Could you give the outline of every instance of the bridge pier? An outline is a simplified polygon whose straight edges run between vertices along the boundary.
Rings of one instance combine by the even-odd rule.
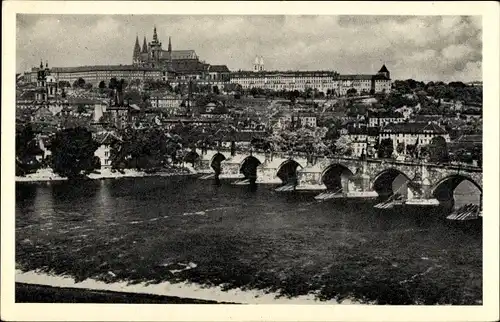
[[[296,190],[333,190],[342,188],[343,192],[349,197],[373,195],[382,191],[381,187],[391,185],[387,180],[396,174],[404,175],[409,180],[407,183],[408,199],[415,200],[415,204],[431,204],[440,199],[439,195],[435,193],[437,187],[456,177],[460,180],[466,179],[474,183],[481,189],[482,185],[482,169],[475,167],[456,167],[449,165],[428,164],[411,162],[402,162],[394,160],[363,160],[339,157],[317,159],[279,153],[253,153],[254,157],[263,163],[257,166],[254,159],[251,169],[256,169],[257,183],[264,183],[279,184],[287,182],[292,183],[291,177],[296,174]],[[250,153],[237,153],[232,156],[229,151],[220,152],[223,156],[216,156],[219,151],[211,150],[202,151],[199,147],[196,151],[201,157],[196,163],[195,168],[200,174],[215,174],[216,170],[213,165],[220,164],[220,178],[242,179],[246,177],[241,171],[246,158],[250,156]],[[285,161],[292,160],[301,166],[296,168]],[[390,191],[390,187],[386,190]]]
[[[414,194],[413,199],[418,199],[422,200],[433,199],[432,192],[432,184],[429,178],[429,173],[426,166],[424,164],[420,164],[415,174],[415,176],[408,187],[408,189]],[[410,190],[410,185],[417,189]]]

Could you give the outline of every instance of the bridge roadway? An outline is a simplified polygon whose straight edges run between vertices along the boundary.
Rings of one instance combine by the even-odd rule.
[[[404,188],[408,189],[406,193],[416,199],[427,199],[434,198],[446,200],[453,196],[453,191],[460,182],[467,180],[471,182],[482,192],[482,168],[470,166],[460,166],[379,159],[360,160],[359,158],[353,158],[336,156],[332,157],[323,157],[307,156],[303,154],[248,152],[238,151],[233,156],[229,150],[205,150],[197,149],[196,151],[200,157],[195,167],[200,173],[208,173],[218,174],[220,179],[235,179],[254,178],[256,183],[271,184],[292,184],[296,190],[336,190],[344,192],[375,192],[379,195],[393,195],[392,186],[394,179],[400,175],[406,177],[407,181]]]

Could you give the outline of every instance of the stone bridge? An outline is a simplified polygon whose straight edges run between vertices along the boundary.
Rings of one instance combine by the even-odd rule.
[[[436,198],[440,200],[448,199],[453,196],[453,191],[460,182],[467,180],[474,184],[482,193],[482,169],[478,167],[441,165],[418,162],[405,162],[393,160],[370,159],[364,160],[342,157],[307,157],[303,155],[279,153],[247,153],[239,152],[232,155],[230,151],[196,150],[201,157],[196,167],[200,173],[216,173],[220,179],[254,179],[258,183],[281,184],[293,184],[296,190],[332,190],[342,192],[371,192],[376,191],[381,196],[394,194],[392,184],[398,175],[407,178],[402,190],[396,192],[410,195],[416,199]]]

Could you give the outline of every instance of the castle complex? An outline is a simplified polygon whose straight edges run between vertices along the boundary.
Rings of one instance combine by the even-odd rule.
[[[184,60],[199,60],[194,50],[172,50],[171,38],[169,37],[168,49],[163,51],[162,44],[158,39],[156,27],[154,27],[153,36],[153,40],[147,44],[146,37],[144,39],[142,49],[140,46],[138,37],[137,35],[133,53],[133,66],[146,66],[154,68],[157,67],[166,68],[175,61]]]
[[[264,58],[256,55],[252,70],[244,71],[230,72],[226,65],[211,65],[200,60],[194,50],[173,50],[171,38],[169,36],[167,50],[163,49],[162,43],[159,39],[156,28],[154,26],[152,40],[148,43],[145,36],[141,48],[138,35],[136,37],[132,55],[132,65],[113,65],[43,68],[34,67],[31,71],[26,73],[28,81],[33,83],[37,82],[39,72],[43,69],[46,74],[50,74],[56,82],[66,81],[72,84],[81,77],[86,83],[90,83],[94,86],[98,86],[101,81],[107,84],[111,78],[124,79],[128,81],[135,80],[144,81],[150,79],[167,81],[174,85],[194,81],[200,84],[222,86],[229,83],[238,84],[244,89],[261,88],[279,91],[285,90],[290,91],[296,90],[303,91],[309,88],[318,90],[325,93],[329,91],[339,96],[346,95],[349,91],[361,94],[377,93],[390,91],[391,87],[390,73],[385,65],[375,74],[341,75],[334,71],[266,71],[264,67]]]

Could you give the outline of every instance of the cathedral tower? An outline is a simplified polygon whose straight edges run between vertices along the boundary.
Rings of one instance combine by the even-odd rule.
[[[142,53],[148,53],[148,49],[146,37],[145,35],[144,37],[142,51]]]
[[[162,44],[158,39],[157,31],[156,30],[156,25],[154,28],[153,35],[153,39],[151,43],[150,44],[150,58],[155,61],[159,61],[162,50]]]
[[[169,36],[168,51],[170,54],[172,52],[171,37]]]
[[[136,36],[136,40],[133,53],[133,65],[138,65],[141,61],[141,56],[140,58],[141,50],[139,43],[138,36]]]

